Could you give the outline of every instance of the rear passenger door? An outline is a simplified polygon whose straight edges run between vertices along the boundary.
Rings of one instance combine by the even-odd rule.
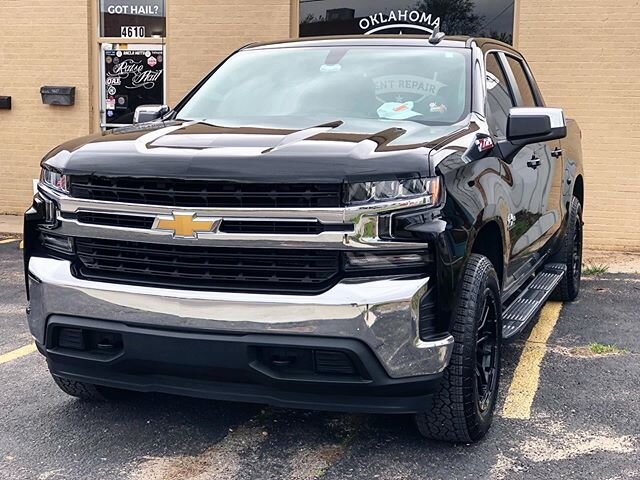
[[[562,180],[563,170],[560,141],[555,140],[550,142],[534,144],[530,146],[532,153],[531,162],[538,162],[539,166],[535,168],[535,175],[530,175],[531,181],[535,178],[535,184],[531,184],[532,192],[532,200],[531,211],[539,216],[532,225],[530,235],[533,242],[532,247],[536,250],[542,250],[552,237],[554,233],[558,231],[561,225]],[[531,108],[544,106],[541,96],[529,69],[523,59],[509,53],[505,53],[507,73],[516,95],[516,100],[519,107]]]

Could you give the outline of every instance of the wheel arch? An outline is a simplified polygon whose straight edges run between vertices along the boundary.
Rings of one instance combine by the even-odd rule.
[[[573,190],[573,196],[575,196],[580,202],[581,206],[585,207],[584,206],[584,181],[582,175],[578,175],[575,180],[575,182]]]
[[[476,253],[483,255],[489,259],[494,266],[497,274],[500,286],[502,287],[504,280],[505,268],[507,263],[506,258],[506,254],[508,251],[505,241],[506,237],[503,224],[499,219],[492,219],[482,224],[473,239],[469,255]]]

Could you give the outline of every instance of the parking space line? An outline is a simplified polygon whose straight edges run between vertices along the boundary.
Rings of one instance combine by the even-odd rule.
[[[5,244],[17,241],[20,239],[18,238],[6,238],[8,239],[4,239],[0,240],[0,244]]]
[[[548,302],[542,310],[538,320],[525,344],[508,391],[502,414],[503,418],[522,419],[530,418],[532,404],[539,385],[541,364],[546,352],[546,344],[558,320],[562,307],[562,302]]]
[[[24,346],[17,349],[4,354],[0,355],[0,365],[33,353],[36,351],[36,347],[33,343]]]

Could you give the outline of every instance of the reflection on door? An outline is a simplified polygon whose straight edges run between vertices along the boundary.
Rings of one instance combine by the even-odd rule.
[[[553,165],[545,143],[537,143],[525,147],[516,155],[511,164],[505,164],[505,168],[509,169],[513,176],[510,211],[516,217],[509,227],[510,240],[512,245],[511,260],[509,267],[509,275],[517,277],[520,270],[528,271],[530,263],[535,262],[539,251],[556,222],[556,212],[548,210],[549,189],[554,175]]]

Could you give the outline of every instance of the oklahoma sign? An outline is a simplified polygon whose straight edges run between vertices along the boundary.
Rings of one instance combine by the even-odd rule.
[[[406,10],[392,10],[388,13],[384,13],[380,12],[369,15],[360,19],[359,26],[365,35],[381,32],[387,30],[394,30],[398,29],[405,30],[416,30],[424,32],[432,33],[435,28],[440,26],[441,21],[439,17],[435,17],[431,14],[417,10]]]

